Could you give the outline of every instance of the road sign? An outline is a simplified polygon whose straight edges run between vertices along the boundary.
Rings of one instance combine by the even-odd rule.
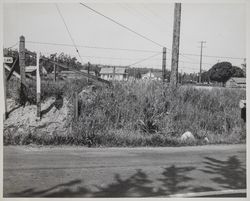
[[[13,63],[13,58],[11,57],[4,57],[4,63]]]

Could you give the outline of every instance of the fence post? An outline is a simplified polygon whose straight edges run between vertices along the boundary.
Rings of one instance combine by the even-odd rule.
[[[166,72],[166,47],[163,47],[163,51],[162,64],[162,78],[163,84],[165,82]]]
[[[36,86],[37,92],[37,118],[41,118],[41,84],[40,71],[39,62],[40,56],[38,52],[37,51],[36,59],[36,63],[37,67],[36,72],[36,82],[37,88]]]
[[[26,100],[26,96],[25,89],[26,83],[25,66],[25,40],[24,36],[20,36],[19,47],[19,59],[20,73],[21,81],[20,94],[20,98],[23,104],[25,105]]]
[[[54,82],[56,82],[56,65],[55,62],[53,68],[54,66]],[[56,63],[56,57],[55,55],[54,60]]]
[[[78,94],[76,91],[74,94],[74,113],[75,121],[79,120],[78,119],[78,108],[79,110],[78,101]]]
[[[116,80],[115,79],[115,65],[113,68],[113,76],[112,81]]]

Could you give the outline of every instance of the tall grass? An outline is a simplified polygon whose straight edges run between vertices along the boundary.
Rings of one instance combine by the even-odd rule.
[[[239,99],[246,99],[246,92],[242,90],[221,88],[216,88],[209,90],[196,89],[192,87],[181,87],[174,89],[169,88],[167,84],[155,81],[146,82],[142,81],[134,82],[115,82],[112,87],[100,87],[93,91],[88,91],[80,93],[79,108],[79,120],[72,122],[72,132],[65,136],[61,136],[59,132],[55,135],[44,135],[40,137],[35,133],[29,133],[22,142],[27,141],[42,144],[71,144],[84,145],[89,144],[97,146],[172,146],[183,145],[179,138],[185,131],[191,131],[197,140],[194,144],[202,144],[203,137],[208,137],[210,143],[235,143],[244,142],[246,134],[245,126],[240,117],[240,111],[238,105]],[[61,93],[68,98],[75,91],[81,92],[82,88],[87,85],[85,81],[60,84],[44,83],[47,90],[43,92],[43,98],[47,97],[57,93]],[[11,144],[11,135],[6,133],[5,138],[5,144]],[[72,119],[73,111],[73,107],[71,107],[70,118]]]
[[[140,82],[128,83],[115,83],[113,89],[107,88],[99,90],[91,94],[87,94],[81,100],[80,120],[74,124],[75,135],[93,138],[96,144],[100,144],[116,146],[127,145],[163,145],[179,143],[177,139],[186,131],[191,131],[198,140],[207,136],[211,142],[220,143],[232,143],[244,140],[245,136],[245,131],[242,126],[238,105],[239,99],[244,99],[246,95],[244,91],[229,89],[218,89],[206,90],[196,89],[192,87],[182,87],[175,89],[171,89],[167,86],[159,82]]]

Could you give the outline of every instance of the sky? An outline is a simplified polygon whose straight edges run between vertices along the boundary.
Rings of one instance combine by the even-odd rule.
[[[25,36],[26,44],[26,48],[32,51],[37,51],[47,55],[57,52],[59,54],[62,52],[74,56],[81,62],[86,63],[116,65],[130,65],[133,67],[143,67],[160,69],[162,64],[162,46],[167,47],[167,69],[171,70],[171,56],[173,28],[174,7],[174,3],[136,3],[122,2],[118,3],[87,3],[88,6],[124,25],[155,42],[149,41],[119,26],[78,3],[58,3],[57,5],[63,17],[62,20],[55,3],[4,3],[4,47],[10,47],[17,44],[14,48],[18,48],[18,40],[21,35]],[[228,61],[235,65],[240,67],[246,55],[246,9],[244,4],[239,4],[235,3],[231,4],[214,4],[182,3],[181,18],[179,71],[191,73],[192,72],[198,72],[200,67],[200,45],[199,41],[206,41],[203,51],[203,62],[202,69],[207,70],[213,66],[216,62]],[[79,46],[145,50],[148,51],[127,51],[78,47],[81,59],[73,46],[73,43]],[[64,44],[69,44],[70,46],[39,44],[33,42]],[[71,39],[64,24],[63,18],[74,41],[74,43]],[[137,64],[137,62],[151,56],[151,58]],[[232,57],[241,59],[231,59],[222,57]]]

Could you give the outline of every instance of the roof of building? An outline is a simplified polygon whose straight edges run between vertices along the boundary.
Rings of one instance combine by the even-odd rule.
[[[103,68],[101,68],[100,74],[113,74],[114,68],[110,67],[111,68],[105,67]],[[125,69],[126,71],[126,68],[122,68],[116,67],[115,70],[115,74],[126,74]]]
[[[237,84],[244,83],[245,85],[246,81],[246,78],[244,77],[238,78],[240,77],[231,77],[230,80],[232,80],[236,82]]]

